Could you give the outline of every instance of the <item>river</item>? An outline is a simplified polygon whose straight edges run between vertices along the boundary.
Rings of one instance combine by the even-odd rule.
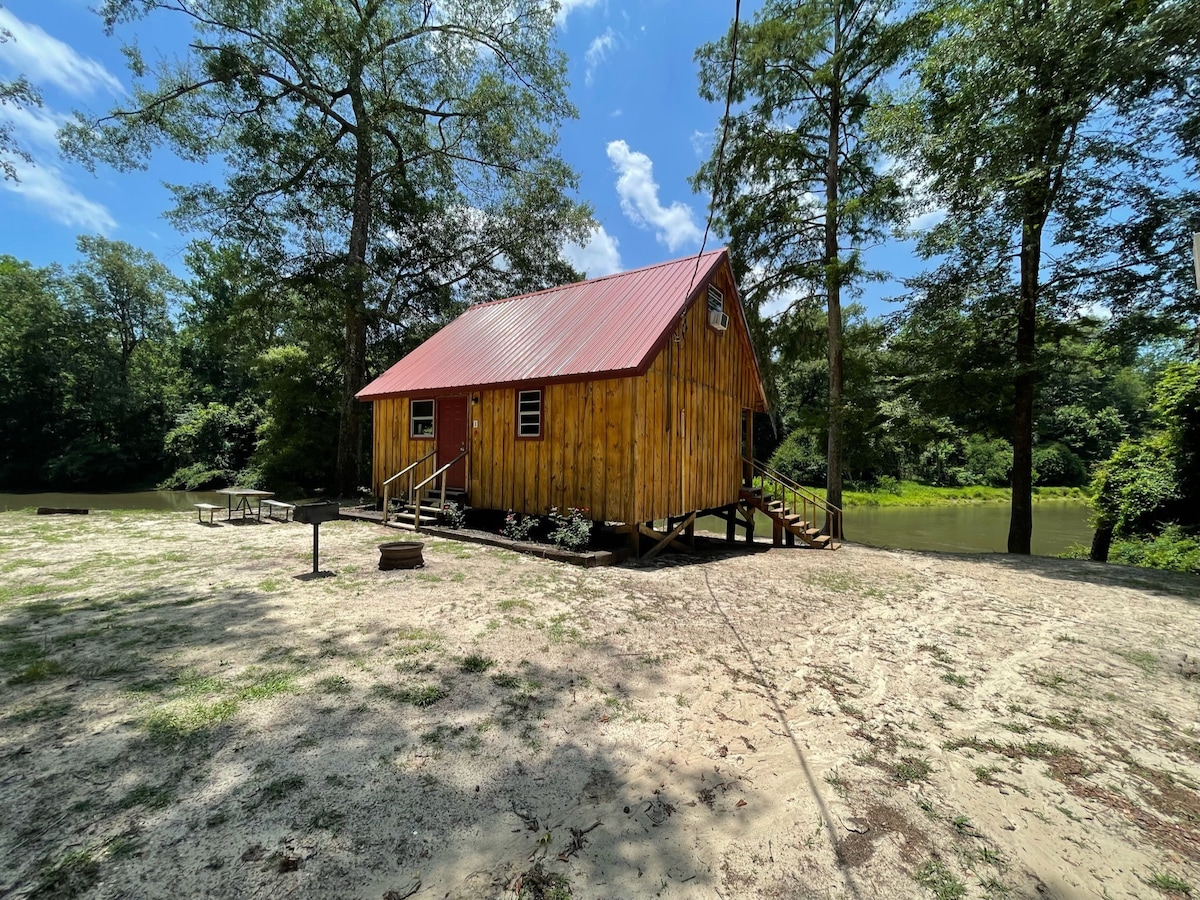
[[[962,503],[924,507],[850,507],[845,510],[845,533],[848,541],[883,548],[961,552],[1005,552],[1011,508],[1007,503]],[[1091,545],[1092,531],[1088,524],[1090,509],[1086,503],[1076,500],[1047,500],[1034,503],[1032,549],[1035,555],[1053,556],[1062,553],[1073,544]],[[722,520],[712,517],[698,520],[697,527],[702,530],[724,534],[725,524]],[[771,535],[771,521],[760,513],[756,520],[756,535]]]
[[[959,552],[1004,552],[1006,545],[1010,509],[1006,503],[966,503],[927,507],[849,507],[845,514],[847,540],[876,547]],[[68,493],[0,494],[0,510],[15,510],[41,506],[120,510],[192,511],[194,503],[207,502],[225,506],[225,497],[211,492],[152,491],[132,493],[92,494]],[[1090,544],[1092,532],[1088,524],[1089,506],[1077,500],[1047,500],[1034,504],[1033,552],[1038,555],[1057,555],[1073,544]],[[700,530],[724,534],[724,521],[712,517],[697,521]],[[760,514],[757,527],[758,536],[770,536],[770,521]]]

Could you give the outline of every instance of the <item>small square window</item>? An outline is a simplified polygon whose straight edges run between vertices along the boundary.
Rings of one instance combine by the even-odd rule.
[[[410,436],[415,438],[434,437],[434,400],[412,400],[410,407]]]
[[[535,438],[541,436],[542,402],[542,390],[531,390],[518,392],[517,437]]]
[[[723,292],[714,285],[709,285],[708,290],[707,299],[709,311],[719,313],[723,312]]]

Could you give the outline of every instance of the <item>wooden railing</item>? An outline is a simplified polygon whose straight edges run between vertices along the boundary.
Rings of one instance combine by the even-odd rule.
[[[419,532],[421,523],[421,513],[420,490],[427,484],[441,476],[459,461],[469,454],[465,450],[452,460],[444,465],[423,481],[416,486],[416,496],[414,504],[414,530]],[[445,510],[446,478],[441,478],[439,510]]]
[[[842,509],[831,504],[809,489],[796,483],[786,476],[760,461],[742,458],[746,469],[751,472],[755,483],[761,486],[765,494],[769,493],[794,512],[798,512],[803,520],[810,523],[815,527],[818,514],[824,514],[826,521],[824,528],[832,541],[842,541]]]
[[[412,501],[414,473],[417,468],[436,454],[437,450],[436,445],[430,452],[383,482],[383,524],[387,525],[389,512],[388,508],[389,488],[391,484],[407,474],[408,478],[408,485],[407,498]]]

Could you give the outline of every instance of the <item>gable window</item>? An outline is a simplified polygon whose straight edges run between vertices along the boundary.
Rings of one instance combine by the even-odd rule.
[[[414,438],[432,438],[434,434],[434,400],[412,400],[410,406],[410,436]]]
[[[708,287],[707,301],[708,299],[708,308],[710,312],[723,313],[723,292],[713,284]]]
[[[539,390],[527,390],[518,392],[518,403],[517,436],[524,438],[537,438],[542,436],[542,400],[543,392]]]

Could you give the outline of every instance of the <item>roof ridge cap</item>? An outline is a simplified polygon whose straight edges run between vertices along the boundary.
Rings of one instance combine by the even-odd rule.
[[[671,260],[664,261],[618,272],[545,288],[538,290],[470,305],[463,314],[479,308],[532,297],[581,285],[595,283],[651,270],[665,266],[680,264],[697,258],[701,259],[726,252],[727,248],[721,247],[705,251],[698,254],[691,254]]]

